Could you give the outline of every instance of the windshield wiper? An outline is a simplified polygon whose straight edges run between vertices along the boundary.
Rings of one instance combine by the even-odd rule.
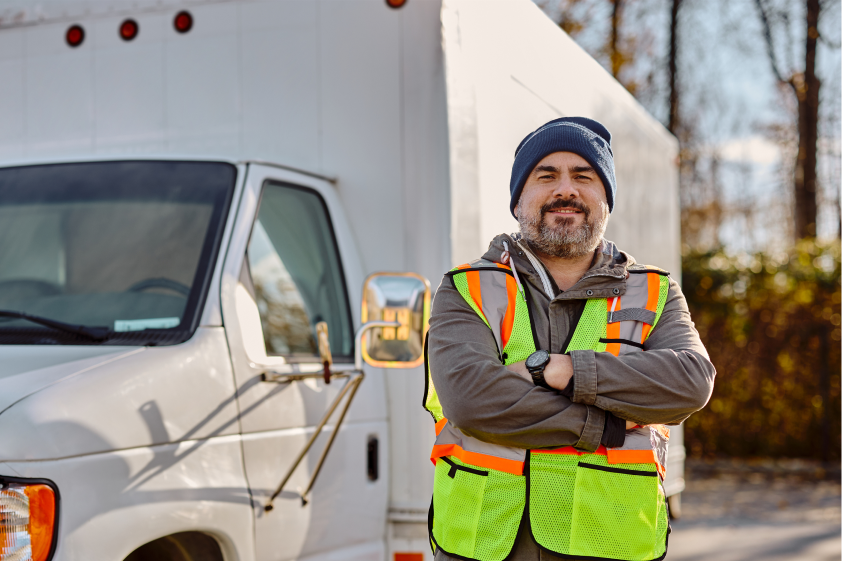
[[[93,327],[66,323],[51,319],[11,310],[0,310],[0,317],[5,317],[22,319],[59,330],[85,336],[95,340],[105,340],[111,333],[111,329],[104,327]]]

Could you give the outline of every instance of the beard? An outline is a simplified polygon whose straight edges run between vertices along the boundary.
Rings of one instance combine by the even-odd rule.
[[[544,204],[536,215],[527,216],[525,211],[521,210],[518,214],[518,220],[523,239],[535,250],[544,254],[560,258],[576,258],[592,253],[598,246],[602,239],[607,226],[608,214],[607,205],[601,203],[594,213],[587,205],[577,200],[564,201],[558,199],[550,203]],[[575,217],[560,218],[547,214],[552,211],[571,207],[582,212],[585,218],[580,226],[574,226]]]

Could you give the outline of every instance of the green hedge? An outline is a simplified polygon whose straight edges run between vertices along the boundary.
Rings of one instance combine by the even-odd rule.
[[[704,253],[688,252],[683,256],[683,287],[694,322],[717,370],[715,388],[709,405],[686,422],[686,447],[692,457],[801,457],[828,460],[840,459],[840,249],[837,243],[823,245],[805,240],[787,254],[728,255],[721,251]]]

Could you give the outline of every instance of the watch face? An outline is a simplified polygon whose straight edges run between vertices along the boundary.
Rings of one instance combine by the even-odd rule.
[[[540,350],[530,355],[526,360],[525,365],[529,368],[534,368],[539,367],[545,364],[549,359],[549,353],[544,350]]]

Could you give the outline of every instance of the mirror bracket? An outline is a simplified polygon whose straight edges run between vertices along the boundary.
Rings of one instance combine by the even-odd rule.
[[[273,502],[281,492],[295,470],[309,451],[324,427],[347,393],[348,397],[339,415],[336,425],[322,451],[313,473],[305,490],[300,493],[303,508],[307,503],[309,494],[338,433],[347,412],[363,379],[361,341],[363,335],[369,330],[376,327],[396,327],[401,325],[397,322],[385,321],[373,321],[363,324],[357,331],[355,337],[355,370],[348,373],[334,374],[333,378],[348,377],[347,381],[318,424],[314,432],[285,474],[283,479],[264,507],[264,512],[269,512],[273,510]],[[265,381],[281,383],[289,383],[310,378],[323,378],[324,373],[292,374],[282,374],[274,372],[264,372],[260,377]]]
[[[272,371],[266,371],[261,374],[261,381],[266,382],[283,384],[298,381],[302,381],[308,379],[315,379],[324,380],[324,372],[308,373],[299,373],[291,374]],[[350,374],[346,372],[330,372],[331,379],[336,379],[347,378]]]
[[[366,332],[373,328],[380,327],[399,327],[400,323],[396,321],[388,321],[376,320],[364,323],[357,331],[355,338],[355,370],[361,371],[363,363],[362,343],[362,339]]]

